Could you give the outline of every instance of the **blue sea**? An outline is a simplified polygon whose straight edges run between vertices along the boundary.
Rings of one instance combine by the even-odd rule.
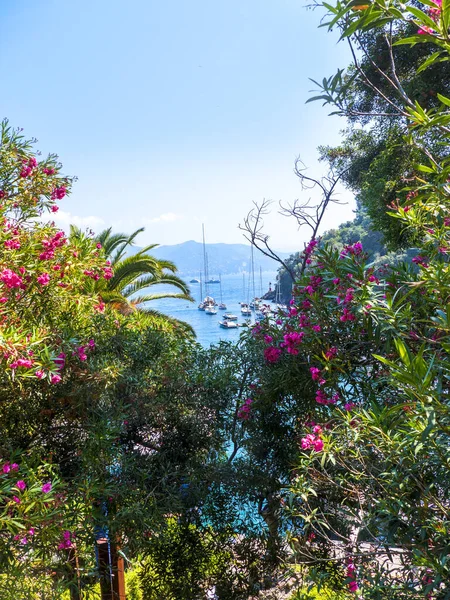
[[[195,299],[195,303],[190,303],[182,300],[170,299],[151,301],[151,307],[164,313],[189,323],[194,329],[199,343],[206,347],[221,340],[237,340],[243,328],[229,330],[221,328],[219,324],[225,312],[230,312],[238,316],[238,323],[242,324],[245,320],[240,311],[240,302],[249,302],[254,298],[252,275],[240,274],[221,275],[222,284],[208,284],[208,295],[214,297],[217,303],[221,303],[220,288],[222,289],[222,300],[227,306],[227,311],[217,310],[217,315],[209,315],[202,311],[198,310],[198,304],[206,295],[204,283],[202,287],[202,298],[200,294],[200,284],[189,283],[191,294]],[[269,291],[269,284],[274,288],[276,277],[276,271],[270,272],[255,273],[255,288],[256,298]],[[184,278],[188,282],[196,276]],[[250,322],[255,322],[254,312]],[[158,291],[169,289],[162,286]]]

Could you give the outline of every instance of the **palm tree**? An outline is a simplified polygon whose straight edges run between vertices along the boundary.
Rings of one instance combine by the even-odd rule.
[[[175,329],[180,329],[195,335],[191,326],[184,322],[173,318],[150,307],[146,304],[157,299],[172,298],[193,301],[188,287],[182,279],[175,275],[177,268],[173,262],[155,257],[148,253],[160,244],[151,244],[130,255],[127,251],[134,245],[134,240],[145,228],[140,228],[131,234],[119,233],[112,233],[111,227],[99,233],[94,239],[103,249],[105,256],[110,260],[113,271],[113,277],[108,280],[102,279],[97,281],[89,280],[88,285],[95,287],[105,303],[110,305],[123,314],[140,313],[142,318],[150,325],[160,330]],[[170,292],[150,291],[163,284],[169,285],[179,291]],[[86,236],[78,227],[71,226],[71,237],[77,238]]]

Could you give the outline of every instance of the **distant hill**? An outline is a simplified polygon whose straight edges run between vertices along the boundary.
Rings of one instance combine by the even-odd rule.
[[[239,273],[244,271],[248,272],[250,268],[251,249],[249,245],[217,243],[218,244],[206,244],[206,250],[208,258],[209,275],[214,278],[221,274]],[[188,241],[180,244],[161,246],[151,251],[155,257],[170,260],[176,264],[181,275],[199,276],[199,272],[203,270],[203,244],[193,241]],[[276,270],[279,265],[255,249],[254,257],[255,263],[255,270],[272,271]],[[281,257],[286,258],[289,253],[280,253]]]

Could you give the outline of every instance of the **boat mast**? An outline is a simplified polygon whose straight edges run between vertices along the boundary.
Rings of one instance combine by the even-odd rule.
[[[204,224],[202,224],[202,228],[203,248],[204,268],[205,280],[205,295],[208,296],[208,283],[207,268],[207,256],[206,252],[205,235]]]
[[[203,292],[202,279],[202,275],[201,270],[199,275],[200,287],[200,304],[203,300]]]
[[[261,264],[259,269],[260,271],[260,296],[262,299],[263,294],[263,290],[262,277],[262,269]]]

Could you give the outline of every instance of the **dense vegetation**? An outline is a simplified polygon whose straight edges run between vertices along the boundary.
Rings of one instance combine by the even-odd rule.
[[[145,308],[154,295],[134,296],[158,281],[171,279],[183,299],[189,295],[171,263],[151,256],[151,246],[128,258],[123,253],[134,237],[107,231],[95,238],[74,230],[69,238],[48,220],[73,185],[54,155],[42,160],[33,146],[4,121],[1,132],[0,187],[2,222],[0,246],[0,434],[0,587],[2,599],[117,597],[123,559],[127,569],[128,597],[134,600],[167,600],[277,598],[291,593],[291,599],[360,597],[366,599],[450,598],[450,503],[449,311],[450,189],[448,78],[450,4],[429,0],[420,7],[376,0],[373,4],[324,4],[333,26],[360,49],[354,65],[322,83],[320,97],[353,125],[366,126],[348,131],[339,149],[323,148],[323,157],[348,169],[345,183],[358,193],[358,217],[320,239],[313,238],[293,261],[305,266],[296,281],[288,309],[252,327],[236,344],[222,343],[205,351],[197,345],[188,327]],[[384,260],[384,248],[414,247],[412,260]]]

